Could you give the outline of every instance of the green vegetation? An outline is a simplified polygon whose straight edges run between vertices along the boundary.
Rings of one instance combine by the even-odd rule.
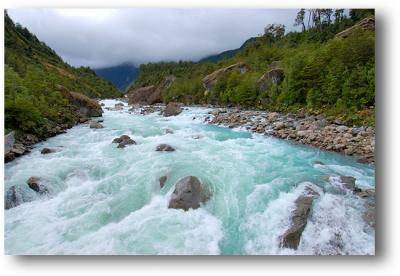
[[[177,79],[163,94],[164,102],[179,101],[189,104],[198,103],[230,104],[276,111],[306,111],[334,118],[339,117],[349,124],[361,124],[374,125],[375,87],[375,43],[374,32],[359,28],[354,30],[347,38],[335,37],[335,35],[361,20],[374,14],[374,10],[351,10],[347,17],[344,10],[321,9],[309,10],[301,9],[295,20],[295,25],[302,26],[302,32],[290,32],[285,35],[285,25],[275,24],[266,26],[264,35],[251,40],[234,56],[216,63],[208,62],[196,63],[188,62],[147,64],[140,67],[140,75],[133,88],[154,84],[160,84],[166,75],[175,75]],[[249,66],[250,71],[244,74],[233,71],[222,76],[213,88],[206,93],[202,81],[205,76],[219,69],[238,62],[243,62]],[[278,64],[284,72],[284,80],[278,84],[268,83],[267,91],[257,93],[257,82],[261,76],[271,69],[273,64]]]
[[[14,24],[5,12],[5,125],[6,131],[15,130],[35,134],[41,137],[45,137],[48,128],[60,123],[72,124],[76,120],[78,115],[71,109],[68,102],[59,91],[61,87],[70,91],[75,91],[90,97],[103,98],[121,96],[120,92],[109,82],[101,79],[88,67],[75,68],[65,63],[55,52],[26,29],[18,24]]]

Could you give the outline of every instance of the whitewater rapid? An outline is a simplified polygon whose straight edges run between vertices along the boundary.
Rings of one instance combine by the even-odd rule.
[[[230,255],[263,254],[374,254],[375,230],[362,220],[365,208],[363,199],[335,187],[326,179],[330,176],[352,176],[356,178],[356,185],[362,189],[375,188],[375,170],[373,166],[356,163],[350,158],[304,146],[294,145],[286,141],[238,130],[203,124],[202,119],[210,109],[195,107],[186,108],[179,116],[163,117],[155,113],[144,116],[131,113],[126,105],[122,111],[105,111],[103,115],[103,129],[90,129],[87,124],[82,124],[35,146],[31,153],[5,165],[5,191],[14,184],[21,192],[26,202],[5,212],[5,254],[14,254],[215,254]],[[297,250],[279,248],[279,238],[290,225],[290,218],[296,199],[310,182],[319,187],[320,195],[314,202],[310,216]],[[167,208],[169,198],[177,181],[187,175],[196,175],[212,194],[211,199],[199,209],[186,211]],[[49,195],[39,195],[29,188],[25,181],[32,176],[42,177],[50,191]],[[123,134],[128,135],[138,143],[119,150],[111,140]],[[156,146],[163,142],[176,148],[174,152],[155,152]],[[45,147],[57,149],[55,153],[44,155],[39,152]],[[161,189],[158,180],[163,174],[168,176],[165,186]],[[104,100],[105,107],[114,107],[115,100]],[[316,165],[314,161],[319,161],[326,165]],[[174,133],[166,133],[166,129],[171,129]]]

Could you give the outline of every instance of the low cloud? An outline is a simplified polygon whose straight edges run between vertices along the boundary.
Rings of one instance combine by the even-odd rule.
[[[281,23],[286,25],[288,30],[294,30],[293,23],[297,10],[289,9],[280,10],[276,9],[153,9],[138,8],[136,9],[8,9],[9,16],[15,21],[26,27],[52,48],[67,62],[75,66],[89,66],[95,68],[112,66],[127,62],[137,64],[164,61],[191,60],[195,61],[206,56],[238,47],[248,38],[262,33],[265,26],[270,23]]]

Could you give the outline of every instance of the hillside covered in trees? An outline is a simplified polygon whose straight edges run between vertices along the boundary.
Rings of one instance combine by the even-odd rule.
[[[50,48],[27,29],[13,22],[5,11],[5,124],[6,132],[14,130],[24,133],[31,133],[43,138],[47,136],[49,128],[57,124],[74,124],[78,118],[76,112],[71,107],[67,97],[65,97],[65,91],[77,92],[92,98],[107,98],[121,96],[120,92],[109,82],[97,77],[94,71],[87,67],[74,68],[66,63]]]
[[[251,40],[232,57],[215,62],[183,62],[153,63],[141,65],[139,78],[129,90],[131,92],[140,87],[161,84],[165,76],[173,74],[177,78],[168,88],[163,90],[162,97],[163,102],[178,101],[188,104],[205,103],[224,105],[231,105],[275,111],[305,111],[310,113],[323,114],[331,118],[339,118],[348,124],[361,124],[374,125],[375,85],[375,51],[374,10],[353,9],[348,12],[342,9],[320,9],[310,10],[300,9],[293,23],[302,27],[302,31],[285,33],[285,25],[273,24],[266,26],[263,35]],[[246,70],[230,70],[228,66],[236,65],[244,66]],[[216,77],[211,87],[206,86],[207,77]],[[359,22],[369,24],[372,20],[372,29],[357,25]]]

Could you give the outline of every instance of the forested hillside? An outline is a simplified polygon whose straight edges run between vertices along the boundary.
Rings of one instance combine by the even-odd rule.
[[[106,98],[121,96],[120,92],[109,82],[97,77],[94,71],[87,67],[74,68],[66,63],[50,48],[27,29],[13,22],[5,11],[5,124],[6,132],[13,130],[34,134],[40,137],[46,137],[49,127],[62,123],[73,124],[77,119],[77,115],[71,107],[69,102],[65,96],[65,91],[77,92],[92,98]]]
[[[175,75],[177,78],[169,88],[162,92],[164,102],[175,101],[187,103],[210,103],[224,105],[235,105],[277,111],[306,111],[312,113],[321,113],[333,118],[339,118],[349,124],[374,124],[375,86],[375,53],[374,10],[350,10],[348,16],[345,10],[320,9],[312,10],[301,9],[293,23],[302,26],[302,31],[285,33],[285,25],[273,24],[266,27],[263,35],[249,42],[233,57],[217,62],[194,63],[188,62],[150,64],[140,66],[139,78],[131,89],[161,83],[165,75]],[[241,63],[247,70],[231,70],[229,66]],[[207,87],[206,82],[213,77],[213,86]]]

